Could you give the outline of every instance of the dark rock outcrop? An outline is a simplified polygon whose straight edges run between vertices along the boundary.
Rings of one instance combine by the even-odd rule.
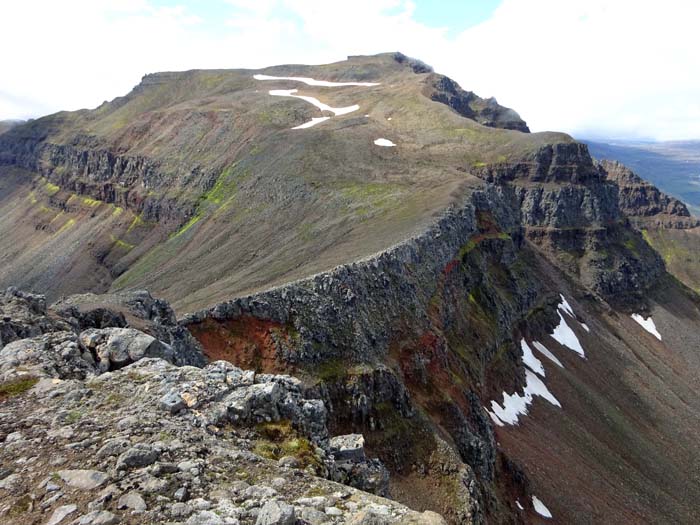
[[[600,165],[607,175],[608,180],[615,182],[619,189],[619,206],[622,212],[638,226],[643,227],[658,227],[684,229],[699,226],[700,221],[690,215],[686,205],[681,201],[662,192],[653,185],[643,180],[628,168],[619,162],[603,160]]]
[[[0,349],[7,344],[15,340],[33,337],[50,332],[71,330],[71,325],[59,318],[49,316],[44,295],[28,293],[14,288],[9,288],[3,292],[0,292]]]
[[[445,76],[437,74],[430,74],[426,80],[425,94],[433,100],[447,105],[461,115],[489,127],[508,129],[529,133],[529,128],[516,111],[498,104],[495,98],[482,99],[472,92],[463,90],[457,83]]]

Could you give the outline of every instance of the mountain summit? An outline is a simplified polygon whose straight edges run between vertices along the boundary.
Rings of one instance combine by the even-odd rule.
[[[45,298],[11,288],[4,296],[0,366],[7,389],[0,432],[21,455],[40,442],[37,463],[3,469],[0,501],[16,521],[42,512],[105,512],[125,522],[252,523],[695,523],[700,518],[698,481],[700,298],[648,242],[698,226],[683,203],[666,195],[619,164],[593,160],[586,146],[561,133],[531,133],[517,112],[466,90],[421,62],[396,52],[318,66],[288,65],[256,70],[203,70],[148,74],[131,93],[92,110],[59,113],[15,126],[0,135],[0,286],[24,288]],[[97,452],[88,472],[82,456],[71,453],[55,479],[42,432],[69,449]],[[43,487],[26,506],[20,500],[22,479],[41,482],[40,475],[74,500],[55,502]],[[114,488],[99,504],[71,491],[86,477]],[[33,399],[45,410],[66,414],[28,434]],[[115,389],[126,392],[133,406],[120,399],[99,413],[91,400]],[[161,410],[163,430],[136,422]],[[113,431],[124,441],[105,452],[105,435]],[[29,375],[37,381],[23,390],[16,383]],[[96,422],[92,439],[81,421]],[[121,512],[133,504],[144,514]],[[179,434],[181,448],[167,444]]]

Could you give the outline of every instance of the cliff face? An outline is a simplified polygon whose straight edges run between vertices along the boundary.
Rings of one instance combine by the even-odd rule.
[[[499,453],[489,422],[480,409],[503,388],[517,390],[525,385],[517,342],[520,333],[535,338],[551,333],[558,321],[559,292],[546,282],[549,262],[612,305],[644,310],[644,296],[665,271],[661,259],[628,224],[619,206],[617,185],[588,156],[584,145],[554,145],[536,154],[530,163],[496,168],[501,172],[483,175],[494,182],[445,214],[428,231],[375,256],[270,291],[236,299],[185,317],[185,322],[210,356],[271,370],[296,370],[318,380],[334,421],[339,427],[360,429],[368,435],[369,445],[398,475],[394,488],[408,503],[438,510],[457,520],[501,519],[507,512],[504,490],[526,495],[529,489],[522,474]],[[420,489],[405,488],[415,482],[405,463],[396,459],[386,437],[394,431],[385,424],[388,398],[409,429],[402,438],[409,449],[436,447],[425,439],[438,428],[447,433],[468,470],[467,479],[479,483],[468,499],[469,514],[450,514],[449,503],[420,496]],[[426,477],[441,479],[424,454],[410,457]],[[376,367],[383,369],[379,386]]]
[[[162,190],[172,183],[156,161],[144,156],[121,155],[112,151],[93,137],[85,136],[76,137],[72,144],[57,144],[47,141],[44,127],[30,123],[0,139],[0,165],[15,166],[37,173],[65,191],[73,193],[102,202],[128,209],[142,216],[144,220],[180,223],[193,213],[194,207],[178,203],[172,198],[153,198],[153,190]]]
[[[620,208],[624,214],[633,220],[641,227],[645,226],[675,228],[688,228],[698,226],[698,221],[691,216],[686,205],[679,200],[663,193],[657,188],[639,177],[628,168],[618,162],[602,160],[600,164],[608,175],[609,180],[614,181],[619,187]]]

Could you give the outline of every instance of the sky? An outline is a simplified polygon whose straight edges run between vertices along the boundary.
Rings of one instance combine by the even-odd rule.
[[[141,0],[25,0],[0,4],[0,119],[29,118],[63,110],[95,107],[104,101],[127,93],[148,72],[202,68],[255,68],[284,63],[316,64],[341,60],[350,55],[397,51],[418,58],[483,97],[495,96],[501,104],[515,108],[534,131],[554,130],[568,132],[578,138],[671,140],[700,139],[700,2],[683,0],[387,0]]]

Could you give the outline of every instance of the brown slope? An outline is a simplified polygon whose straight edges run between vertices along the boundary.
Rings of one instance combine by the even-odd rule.
[[[466,174],[474,165],[518,159],[549,142],[569,142],[571,138],[557,134],[529,134],[497,128],[502,118],[511,128],[519,118],[512,112],[470,94],[468,102],[483,125],[430,98],[435,75],[402,55],[386,54],[373,57],[351,57],[348,61],[322,66],[279,66],[262,70],[264,74],[309,76],[325,80],[379,82],[379,87],[316,87],[289,81],[257,81],[249,70],[194,71],[148,75],[130,94],[91,111],[55,114],[14,129],[0,140],[0,163],[20,166],[43,175],[67,194],[74,193],[127,209],[147,224],[160,224],[171,237],[158,245],[135,243],[131,259],[115,264],[91,263],[84,274],[99,273],[112,280],[111,289],[146,287],[172,300],[182,312],[205,306],[234,295],[297,279],[382,250],[424,228],[434,217],[479,182]],[[322,113],[305,101],[268,95],[269,89],[297,89],[337,108],[359,103],[361,109],[306,130],[290,129]],[[381,136],[397,143],[397,148],[381,148],[372,143]],[[83,286],[79,274],[68,288],[72,291]],[[43,289],[53,296],[64,291],[54,286]],[[59,260],[54,271],[66,273]]]

